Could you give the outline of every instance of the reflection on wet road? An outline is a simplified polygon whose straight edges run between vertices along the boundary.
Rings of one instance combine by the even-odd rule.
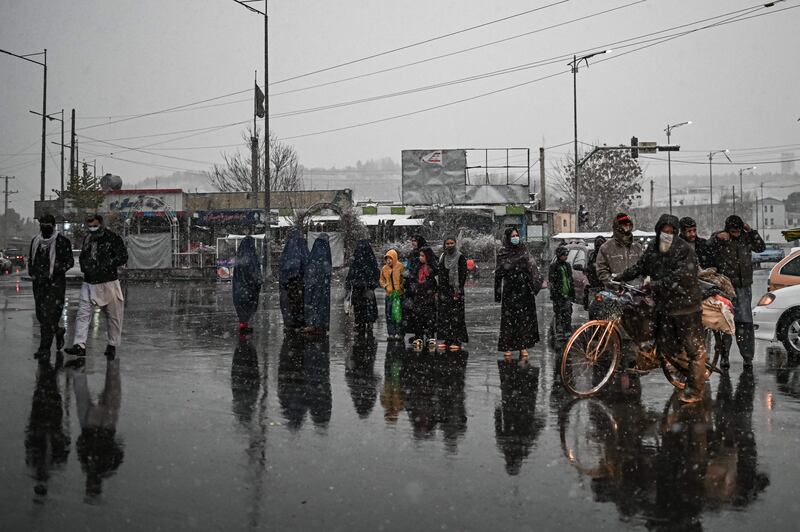
[[[238,335],[228,286],[128,286],[124,336],[117,360],[105,360],[102,320],[91,322],[91,351],[84,365],[54,357],[39,365],[31,358],[38,341],[29,287],[0,284],[0,369],[3,373],[0,452],[0,513],[4,530],[72,528],[105,529],[470,529],[569,529],[742,530],[771,527],[792,528],[800,515],[795,482],[800,477],[794,444],[800,437],[800,361],[789,358],[780,346],[759,345],[754,371],[745,372],[736,353],[729,376],[713,377],[701,404],[681,408],[660,372],[641,378],[641,391],[576,401],[558,387],[555,351],[548,346],[547,325],[553,316],[545,293],[539,297],[539,324],[544,339],[526,362],[501,360],[495,350],[500,311],[492,302],[491,287],[480,285],[467,289],[467,320],[472,341],[463,353],[414,352],[399,342],[386,342],[385,324],[380,319],[373,336],[356,337],[343,313],[333,311],[329,338],[284,337],[274,294],[267,293],[252,334]],[[69,324],[75,314],[75,293],[69,293]],[[334,311],[342,295],[333,293]]]

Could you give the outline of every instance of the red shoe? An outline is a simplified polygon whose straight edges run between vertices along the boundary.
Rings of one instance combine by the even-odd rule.
[[[239,330],[241,331],[245,331],[249,329],[249,323],[247,322],[240,322],[239,325]]]

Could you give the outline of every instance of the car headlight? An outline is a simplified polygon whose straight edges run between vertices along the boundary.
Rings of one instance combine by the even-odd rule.
[[[776,298],[774,294],[769,292],[768,292],[761,297],[757,305],[758,306],[767,306],[774,302]]]

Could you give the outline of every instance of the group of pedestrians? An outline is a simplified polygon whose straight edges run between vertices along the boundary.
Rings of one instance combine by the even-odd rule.
[[[86,345],[93,308],[99,307],[106,318],[108,340],[105,353],[110,361],[116,357],[116,348],[121,342],[122,325],[124,310],[124,298],[118,276],[118,268],[127,263],[127,251],[123,240],[116,234],[104,227],[102,216],[95,214],[86,219],[87,234],[82,243],[79,259],[83,280],[74,328],[73,345],[63,351],[67,354],[82,357],[86,356]],[[66,330],[60,323],[64,308],[66,285],[66,272],[75,265],[70,240],[55,230],[55,217],[46,213],[39,218],[40,232],[32,239],[29,251],[28,269],[32,282],[37,319],[40,325],[40,344],[34,356],[40,360],[49,359],[54,339],[58,352],[64,347]]]

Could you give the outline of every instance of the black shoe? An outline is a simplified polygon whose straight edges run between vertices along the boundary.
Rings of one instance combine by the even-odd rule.
[[[731,368],[730,367],[729,356],[722,356],[722,358],[720,364],[720,368],[725,369]]]
[[[114,360],[116,354],[116,350],[115,346],[111,345],[108,345],[105,351],[105,355],[108,360]]]
[[[76,344],[69,348],[65,349],[64,352],[69,355],[82,357],[86,357],[86,349],[78,344]]]
[[[34,353],[34,358],[39,359],[49,359],[50,353],[50,349],[40,348]]]
[[[77,358],[79,359],[74,359],[69,361],[64,364],[64,367],[68,369],[79,369],[84,367],[85,365],[85,358]]]
[[[56,332],[56,347],[57,351],[62,350],[65,344],[65,337],[66,329],[62,327],[59,327]]]
[[[752,359],[748,358],[745,358],[743,362],[743,367],[746,369],[751,369],[753,368],[753,364]]]

